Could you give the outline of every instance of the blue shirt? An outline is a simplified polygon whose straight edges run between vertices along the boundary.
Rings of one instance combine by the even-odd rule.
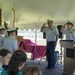
[[[10,36],[9,37],[5,39],[4,44],[4,48],[10,50],[13,54],[15,48],[16,50],[18,48],[18,44],[16,39],[14,38],[16,37]]]

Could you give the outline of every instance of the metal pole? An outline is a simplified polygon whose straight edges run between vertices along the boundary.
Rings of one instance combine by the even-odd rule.
[[[35,44],[37,44],[37,25],[36,23],[35,35]]]
[[[13,27],[15,27],[15,9],[13,7],[12,11],[13,9]]]
[[[37,21],[36,25],[35,29],[36,27],[35,34],[35,42],[37,45],[37,31],[39,24],[38,25],[39,22],[40,16]]]
[[[15,6],[15,2],[14,1],[14,5],[12,9],[13,11],[13,27],[15,27],[15,8],[14,10]]]

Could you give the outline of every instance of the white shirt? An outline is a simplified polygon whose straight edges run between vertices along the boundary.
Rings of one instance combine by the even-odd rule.
[[[46,40],[49,41],[56,41],[56,36],[58,33],[59,35],[58,30],[56,27],[52,26],[51,28],[48,27],[43,29],[43,32],[47,33],[46,34]]]
[[[66,34],[66,40],[74,40],[75,35],[74,37],[75,29],[71,28],[73,29],[65,29],[63,32],[63,34]]]

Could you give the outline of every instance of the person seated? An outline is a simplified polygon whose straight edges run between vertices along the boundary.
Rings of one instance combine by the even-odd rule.
[[[9,37],[5,39],[3,47],[6,49],[10,50],[12,53],[16,50],[18,49],[18,42],[16,38],[15,39],[16,33],[16,28],[15,27],[7,29],[8,35]]]
[[[4,33],[5,28],[2,26],[0,26],[0,48],[2,48],[4,43],[5,38],[2,36]]]
[[[27,59],[27,57],[26,53],[21,50],[18,50],[14,52],[9,62],[8,66],[8,70],[5,71],[1,74],[4,75],[22,75],[22,73],[20,71],[24,66]]]
[[[37,66],[29,66],[23,71],[23,75],[42,75],[42,73],[41,69]]]
[[[11,57],[11,55],[12,55],[10,51],[5,49],[1,49],[0,52],[0,75],[1,75],[2,72],[7,69],[7,66]]]

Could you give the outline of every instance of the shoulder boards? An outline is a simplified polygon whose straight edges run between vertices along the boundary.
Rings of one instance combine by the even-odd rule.
[[[54,25],[53,28],[56,28]]]

